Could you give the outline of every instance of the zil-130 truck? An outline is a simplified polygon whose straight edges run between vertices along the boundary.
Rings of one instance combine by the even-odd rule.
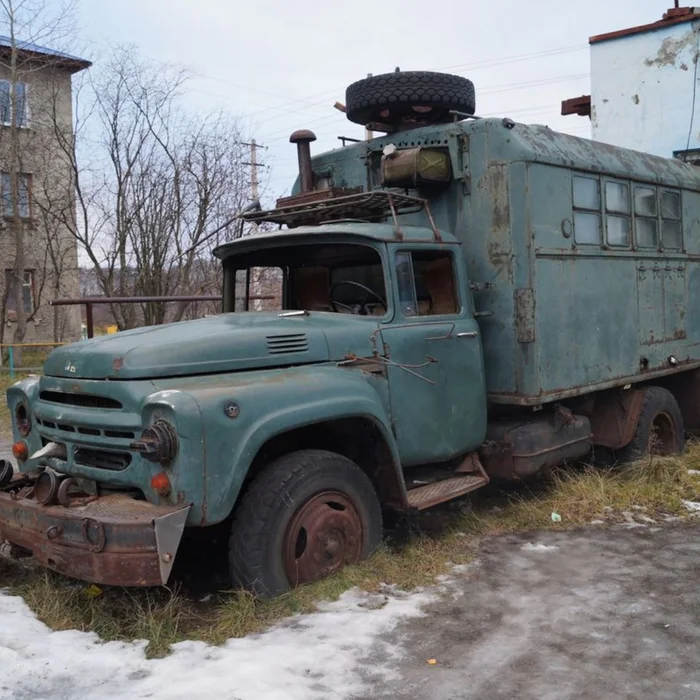
[[[105,584],[147,586],[167,583],[184,529],[228,526],[232,583],[272,596],[368,556],[383,539],[383,514],[423,510],[474,491],[493,479],[523,479],[602,450],[620,462],[682,451],[685,431],[700,427],[700,320],[693,312],[700,301],[700,171],[692,165],[557,133],[547,127],[474,117],[474,86],[465,78],[443,74],[397,72],[370,77],[347,88],[346,117],[385,134],[310,157],[311,131],[294,132],[301,171],[291,194],[270,211],[247,211],[246,220],[278,224],[218,247],[223,269],[223,306],[221,315],[86,340],[54,350],[40,375],[24,379],[8,390],[19,473],[5,466],[0,475],[0,536],[12,553],[31,553],[41,564],[69,576]],[[261,270],[280,288],[277,309],[257,310]]]

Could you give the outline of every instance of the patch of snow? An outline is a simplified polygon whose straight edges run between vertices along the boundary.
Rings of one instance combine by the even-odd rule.
[[[534,544],[528,542],[520,548],[525,551],[539,552],[554,551],[559,549],[559,547],[555,545],[546,545],[540,542]]]
[[[687,510],[693,512],[700,512],[700,502],[687,501],[685,500],[684,499],[683,504]]]
[[[640,514],[639,513],[636,517],[639,521],[650,524],[655,524],[656,522],[654,519],[646,515]]]
[[[605,525],[606,523],[606,521],[599,519],[595,519],[589,522],[592,525]]]
[[[471,562],[473,563],[455,565],[452,570],[454,573],[459,574],[470,572],[476,568],[476,562]]]
[[[644,511],[647,510],[646,506],[637,505],[635,504],[636,505],[631,505],[631,509],[640,511]]]
[[[636,528],[641,527],[647,527],[643,523],[637,522],[633,514],[629,511],[622,511],[621,514],[624,518],[628,529]]]
[[[690,469],[689,468],[687,473],[691,475],[700,475],[700,470]]]
[[[363,664],[363,673],[358,673],[358,666],[372,650],[373,658],[392,662],[400,655],[395,646],[379,640],[379,636],[391,631],[401,620],[423,616],[423,606],[435,599],[436,593],[421,592],[403,595],[369,594],[354,589],[343,594],[337,602],[321,604],[316,613],[296,616],[263,633],[240,639],[231,639],[219,647],[189,640],[173,645],[171,654],[166,659],[145,659],[146,642],[101,642],[96,634],[73,630],[54,632],[36,618],[20,597],[0,593],[0,666],[13,672],[1,674],[0,698],[95,700],[132,700],[143,698],[158,700],[190,700],[194,697],[231,698],[238,700],[317,700],[348,698],[366,690],[365,684],[373,678],[390,679],[393,674],[383,662]]]

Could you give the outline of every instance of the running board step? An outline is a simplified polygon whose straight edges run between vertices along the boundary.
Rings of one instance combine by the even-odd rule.
[[[443,502],[457,498],[488,484],[489,480],[484,473],[471,473],[450,478],[409,490],[407,494],[409,507],[419,510],[423,510]]]

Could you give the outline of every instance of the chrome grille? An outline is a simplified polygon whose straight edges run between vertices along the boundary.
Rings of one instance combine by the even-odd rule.
[[[122,405],[119,401],[110,398],[92,395],[55,391],[42,391],[40,394],[40,400],[46,402],[79,407],[107,409],[121,409]]]
[[[108,438],[127,439],[135,439],[135,434],[133,431],[121,430],[91,428],[91,427],[76,426],[62,423],[56,423],[52,421],[36,417],[37,424],[48,429],[81,434],[93,436],[103,436]]]

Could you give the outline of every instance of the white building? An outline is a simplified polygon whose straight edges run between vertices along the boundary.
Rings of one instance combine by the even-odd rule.
[[[577,114],[591,118],[592,139],[666,157],[677,157],[700,162],[700,99],[698,58],[700,47],[700,7],[679,7],[667,11],[661,20],[648,24],[591,37],[591,95],[567,100],[562,103],[562,114]]]

